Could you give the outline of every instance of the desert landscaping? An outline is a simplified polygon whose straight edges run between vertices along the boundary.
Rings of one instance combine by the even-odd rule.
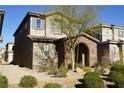
[[[50,82],[54,83],[58,83],[64,85],[64,87],[69,87],[71,88],[75,86],[75,84],[79,84],[78,83],[80,84],[81,83],[77,80],[83,77],[83,74],[79,73],[74,72],[76,73],[74,73],[71,71],[67,73],[67,76],[69,77],[65,78],[61,78],[57,77],[59,78],[52,77],[52,75],[48,75],[48,72],[42,72],[42,73],[35,71],[37,70],[32,70],[24,67],[20,67],[17,65],[0,65],[0,71],[2,75],[7,76],[8,80],[8,81],[10,85],[9,87],[18,87],[18,85],[20,81],[21,77],[23,77],[25,75],[30,75],[36,77],[36,78],[38,81],[38,86],[35,87],[43,87],[45,83]]]
[[[101,23],[100,17],[102,16],[98,13],[102,11],[101,10],[100,6],[80,6],[82,5],[76,6],[63,5],[61,6],[34,6],[30,7],[25,5],[25,14],[22,6],[4,6],[0,12],[0,44],[2,44],[2,48],[0,45],[0,88],[124,88],[124,26],[117,25],[111,24]],[[36,7],[38,8],[42,7],[45,12],[37,11],[33,11]],[[5,37],[3,40],[2,31],[5,31]],[[15,13],[15,9],[19,9],[19,13]],[[50,11],[46,11],[44,10],[50,7]],[[9,27],[13,27],[12,32],[11,31]],[[19,19],[18,23],[15,22]],[[12,9],[14,13],[11,13]],[[12,24],[9,22],[13,22]]]

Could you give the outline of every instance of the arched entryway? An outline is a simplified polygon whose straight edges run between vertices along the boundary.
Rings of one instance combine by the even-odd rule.
[[[79,64],[81,66],[89,66],[89,50],[87,45],[83,43],[79,43],[75,48],[75,63]]]

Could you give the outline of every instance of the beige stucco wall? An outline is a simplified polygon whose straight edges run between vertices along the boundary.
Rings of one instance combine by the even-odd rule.
[[[51,27],[51,21],[53,20],[54,16],[57,16],[55,15],[53,16],[51,16],[47,17],[46,20],[46,36],[48,37],[61,38],[65,37],[67,36],[61,33],[62,34],[60,34],[52,32]]]
[[[13,61],[13,49],[14,43],[8,43],[6,47],[6,57],[5,57],[7,62],[9,63]]]
[[[112,40],[112,30],[109,28],[102,28],[102,41],[106,41],[109,40],[107,39]]]
[[[8,61],[7,62],[9,63],[13,61],[13,52],[9,52],[8,55]]]
[[[45,43],[38,43],[34,42],[33,45],[33,62],[32,60],[33,64],[33,68],[34,68],[43,63],[44,64],[45,64],[49,65],[50,59],[54,61],[55,62],[57,62],[57,58],[55,49],[55,45],[52,43],[47,43],[49,47],[49,55],[50,55],[48,59],[44,54],[43,48]]]
[[[122,55],[121,55],[123,58],[122,59],[124,64],[124,43],[123,45],[122,43]]]
[[[5,53],[6,49],[4,48],[0,48],[0,61],[5,60]]]
[[[109,40],[116,40],[117,42],[118,40],[124,40],[124,37],[123,38],[118,36],[118,32],[119,30],[124,31],[124,29],[123,28],[114,28],[114,32],[112,32],[112,29],[107,27],[104,27],[102,28],[102,33],[101,34],[102,34],[102,41],[107,41],[109,39]],[[114,36],[113,36],[113,33],[114,33]],[[114,38],[113,38],[114,37]]]
[[[33,18],[35,17],[30,17],[30,35],[39,36],[45,36],[45,29],[37,29],[33,28]]]
[[[113,62],[119,61],[120,60],[119,51],[119,47],[115,44],[109,44],[109,48],[110,60],[111,64]]]
[[[124,40],[124,36],[123,38],[118,36],[118,32],[119,30],[124,31],[124,29],[119,29],[115,28],[114,31],[114,40],[120,40],[118,39],[123,40]]]
[[[14,51],[12,49],[14,45],[15,44],[11,43],[9,44],[8,45],[8,51]]]
[[[32,21],[33,17],[30,18],[30,35],[41,36],[49,37],[56,38],[61,38],[66,36],[64,34],[60,34],[54,33],[51,31],[51,21],[53,18],[53,16],[48,16],[50,17],[45,17],[47,18],[42,20],[45,20],[45,24],[43,25],[45,25],[45,29],[37,29],[33,28],[33,27],[32,23],[33,25]],[[45,33],[46,30],[46,35]]]

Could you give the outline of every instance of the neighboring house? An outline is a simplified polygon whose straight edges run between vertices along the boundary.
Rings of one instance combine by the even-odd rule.
[[[13,49],[14,43],[12,42],[10,42],[6,44],[6,49],[5,56],[5,60],[7,63],[11,63],[13,60]]]
[[[6,49],[1,47],[0,50],[0,63],[4,63],[5,61],[4,62],[5,58],[5,51]]]
[[[4,11],[1,11],[0,9],[0,63],[2,63],[4,59],[5,49],[3,48],[1,48],[1,44],[3,40],[3,38],[1,34],[2,34],[2,29],[4,16]]]
[[[109,62],[111,63],[116,62],[122,60],[120,61],[124,62],[124,27],[120,26],[112,25],[102,24],[98,25],[100,26],[100,30],[99,28],[97,32],[95,32],[95,37],[100,40],[100,43],[98,45],[98,61]]]
[[[0,45],[2,43],[3,39],[1,34],[2,32],[2,28],[4,16],[4,11],[1,11],[0,9]]]
[[[61,29],[57,27],[56,23],[54,18],[59,15],[61,19],[61,16],[64,16],[64,18],[69,18],[58,12],[46,13],[42,13],[28,12],[27,14],[19,26],[14,34],[15,39],[14,46],[14,59],[13,64],[17,64],[17,65],[26,67],[30,68],[34,68],[38,65],[40,64],[49,65],[49,63],[54,61],[59,67],[62,63],[66,66],[70,63],[72,63],[70,53],[68,50],[68,39],[67,39],[65,34],[62,33]],[[75,48],[75,62],[80,64],[83,66],[93,66],[97,61],[97,44],[100,41],[85,33],[81,33],[78,37],[76,41],[74,46]],[[76,36],[72,38],[72,39],[76,38]]]

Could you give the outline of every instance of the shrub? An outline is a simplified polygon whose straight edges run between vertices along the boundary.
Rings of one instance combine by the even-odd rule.
[[[104,74],[105,72],[103,67],[99,66],[97,66],[95,70],[95,72],[99,73],[100,74]]]
[[[7,88],[8,86],[8,80],[6,76],[0,76],[0,88]]]
[[[98,73],[94,72],[89,72],[84,75],[83,83],[83,87],[88,88],[101,88],[105,87],[103,80],[101,79]]]
[[[23,77],[22,77],[20,81],[20,84],[18,84],[22,87],[28,88],[31,87],[31,88],[36,86],[37,84],[37,79],[34,77],[29,75],[28,77],[28,75]]]
[[[51,69],[48,73],[48,75],[56,75],[58,72],[58,70],[56,69]]]
[[[109,74],[110,68],[110,67],[109,63],[105,62],[99,62],[97,63],[96,63],[94,67],[95,67],[95,72],[96,72],[103,75],[105,74]]]
[[[63,64],[59,67],[57,74],[58,77],[66,77],[67,75],[68,70],[67,70]]]
[[[120,88],[124,87],[124,77],[122,73],[114,71],[111,71],[109,75],[110,80],[113,82],[115,82],[115,86],[119,88]]]
[[[89,67],[83,67],[82,70],[86,72],[91,72],[93,70]]]
[[[109,77],[112,82],[114,82],[116,87],[120,88],[124,87],[124,65],[120,63],[116,63],[112,65],[111,70],[109,74]]]
[[[46,72],[48,69],[45,65],[41,64],[40,64],[37,66],[38,72]]]
[[[67,75],[68,70],[66,69],[64,65],[62,65],[58,68],[60,69],[53,69],[48,72],[49,75],[54,75],[56,77],[66,77]]]
[[[122,74],[118,72],[114,71],[112,71],[109,73],[109,77],[110,81],[115,82],[117,81],[119,77],[122,77]]]
[[[117,81],[115,83],[116,87],[119,88],[124,88],[124,77],[119,77]]]
[[[46,84],[45,84],[43,88],[62,88],[63,86],[59,84],[55,83],[48,83]]]
[[[124,65],[116,64],[114,64],[113,66],[112,64],[111,71],[116,71],[122,73],[124,72]]]
[[[80,65],[82,64],[76,63],[74,64],[74,68],[78,68],[76,67],[82,68],[84,66]]]

